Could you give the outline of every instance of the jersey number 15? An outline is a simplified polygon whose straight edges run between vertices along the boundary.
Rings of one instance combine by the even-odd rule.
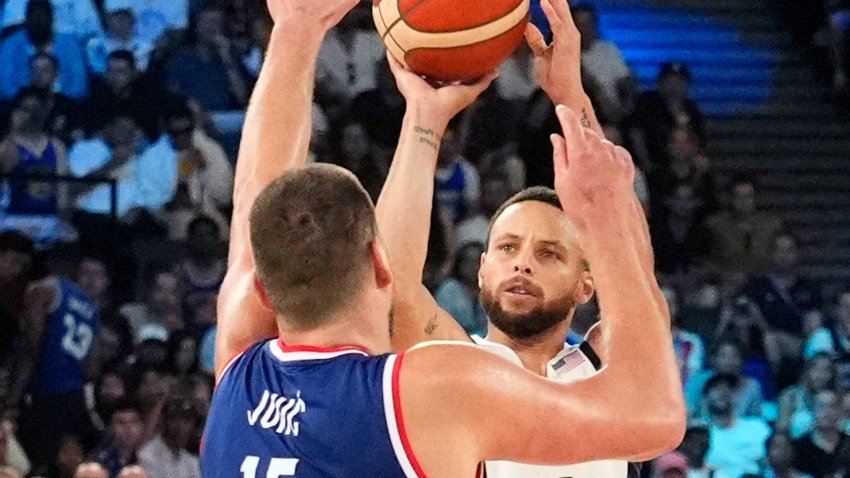
[[[268,470],[266,474],[266,478],[276,478],[288,476],[295,476],[296,468],[299,460],[288,458],[272,458],[269,464]],[[257,472],[261,458],[257,456],[247,456],[242,463],[240,470],[244,478],[257,478]]]

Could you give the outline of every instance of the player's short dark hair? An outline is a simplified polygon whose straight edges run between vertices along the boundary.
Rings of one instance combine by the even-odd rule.
[[[255,201],[250,216],[250,237],[258,276],[263,284],[275,310],[296,327],[307,330],[317,327],[332,314],[348,304],[362,289],[366,274],[370,267],[369,248],[377,233],[374,206],[366,191],[353,175],[338,167],[326,164],[315,164],[287,173],[270,184]]]
[[[529,201],[536,201],[548,204],[560,210],[563,210],[560,200],[555,190],[547,187],[539,186],[535,186],[526,189],[516,194],[503,203],[495,213],[491,219],[488,233],[487,242],[485,245],[485,251],[489,248],[490,236],[493,226],[500,216],[510,207],[517,204]]]
[[[738,377],[732,374],[722,373],[718,373],[708,379],[703,388],[703,394],[707,394],[715,388],[721,385],[726,385],[733,389],[737,388],[739,383]]]
[[[118,61],[122,61],[128,63],[135,70],[137,66],[135,57],[131,51],[125,50],[116,50],[108,54],[107,61],[117,60]]]
[[[22,233],[15,231],[5,231],[0,233],[0,251],[11,251],[29,255],[34,254],[34,243],[32,239]]]

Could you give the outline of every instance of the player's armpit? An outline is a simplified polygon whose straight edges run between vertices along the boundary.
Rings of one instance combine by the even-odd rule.
[[[471,342],[471,339],[459,323],[437,304],[435,300],[425,286],[421,285],[406,294],[397,291],[395,295],[393,328],[391,338],[393,350],[399,352],[405,351],[419,343],[431,341],[456,341]]]
[[[471,454],[473,461],[502,460],[549,465],[567,464],[606,459],[642,460],[659,455],[679,445],[684,432],[684,412],[678,414],[680,407],[675,390],[658,389],[665,381],[646,383],[623,377],[616,367],[609,367],[590,379],[568,384],[544,379],[474,347],[459,344],[422,347],[405,353],[399,374],[399,395],[407,432],[414,453],[428,475],[451,476],[447,457],[463,459]]]

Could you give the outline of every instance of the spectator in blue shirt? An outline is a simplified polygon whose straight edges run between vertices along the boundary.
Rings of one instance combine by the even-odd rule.
[[[77,99],[85,97],[88,89],[86,67],[82,50],[76,38],[72,35],[55,32],[53,28],[54,11],[49,0],[31,0],[27,7],[24,28],[5,39],[0,47],[0,98],[7,100],[13,98],[22,87],[32,82],[30,64],[31,58],[38,53],[43,52],[51,53],[59,62],[59,77],[57,82],[56,91]]]

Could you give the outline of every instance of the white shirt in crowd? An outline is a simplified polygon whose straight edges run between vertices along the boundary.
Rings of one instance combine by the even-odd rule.
[[[199,459],[198,456],[193,455],[183,449],[176,453],[167,446],[161,436],[157,436],[139,450],[139,463],[146,472],[150,478],[201,478]]]
[[[54,29],[56,33],[71,34],[77,36],[80,40],[84,41],[90,38],[103,35],[103,27],[93,0],[49,0],[53,7]],[[2,28],[20,24],[25,21],[26,11],[29,0],[6,0],[2,12]]]
[[[129,9],[134,13],[136,20],[136,31],[140,38],[153,44],[169,29],[181,30],[187,28],[189,8],[188,0],[104,0],[104,10],[109,12],[121,9]]]
[[[351,100],[360,93],[377,88],[377,64],[386,58],[385,46],[376,32],[358,30],[354,35],[350,51],[344,47],[343,41],[336,30],[331,30],[325,38],[322,44],[318,60],[316,76],[317,85],[328,90],[332,94]]]
[[[630,76],[631,72],[626,64],[621,52],[617,46],[610,42],[599,40],[592,45],[588,50],[582,52],[581,58],[583,67],[598,84],[602,92],[609,101],[619,104],[617,86],[619,81]]]

